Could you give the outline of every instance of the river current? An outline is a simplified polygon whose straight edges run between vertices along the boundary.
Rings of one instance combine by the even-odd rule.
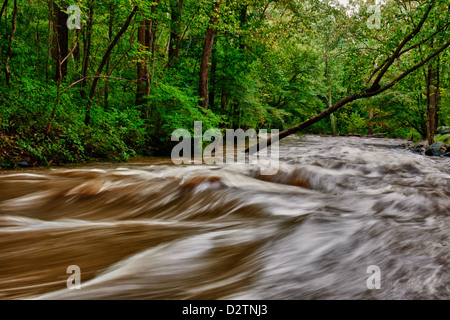
[[[174,166],[169,158],[136,159],[126,164],[94,164],[61,168],[0,171],[0,299],[331,299],[450,299],[450,159],[425,157],[392,147],[404,142],[399,140],[306,136],[288,138],[280,143],[280,170],[274,177],[260,175],[262,163],[251,165],[246,164]],[[68,290],[68,266],[79,266],[82,289]],[[380,289],[368,289],[369,266],[379,267]]]

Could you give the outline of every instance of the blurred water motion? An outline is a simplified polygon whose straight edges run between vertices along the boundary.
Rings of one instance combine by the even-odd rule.
[[[170,159],[146,159],[120,165],[95,165],[47,170],[3,171],[0,175],[0,299],[450,299],[449,249],[450,205],[450,169],[444,159],[428,158],[392,149],[400,141],[351,138],[306,137],[301,139],[293,137],[282,142],[280,172],[274,176],[260,176],[260,165],[172,166]],[[82,290],[68,290],[66,268],[74,264],[81,268]],[[372,265],[380,266],[382,274],[381,290],[368,290],[366,269]]]

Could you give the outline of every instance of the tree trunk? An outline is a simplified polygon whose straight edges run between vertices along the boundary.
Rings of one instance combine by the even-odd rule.
[[[146,96],[150,95],[153,82],[153,80],[155,72],[155,63],[156,41],[156,31],[157,25],[155,19],[151,18],[151,24],[150,28],[151,34],[150,44],[151,50],[150,67],[148,70],[148,80],[146,90]],[[145,109],[145,118],[149,120],[152,112],[151,107],[147,102],[147,105]],[[152,14],[154,13],[155,7],[153,7],[152,10]]]
[[[221,108],[223,112],[227,107],[227,95],[225,87],[222,88],[221,99]]]
[[[113,31],[114,13],[114,7],[111,3],[110,8],[110,16],[108,28],[108,45],[111,43],[113,35]],[[104,90],[104,108],[106,111],[109,107],[109,83],[108,79],[105,79]],[[110,57],[109,55],[107,60],[106,67],[106,71],[109,76],[110,70]]]
[[[153,79],[155,57],[154,59],[155,47],[155,26],[156,24],[153,17],[158,1],[154,1],[157,3],[151,7],[151,14],[152,18],[150,20],[144,19],[138,29],[138,41],[142,46],[142,50],[144,50],[151,53],[150,62],[147,54],[142,62],[138,62],[137,67],[137,78],[138,76],[136,99],[136,105],[138,106],[147,104],[147,99],[143,98],[151,93],[151,86]],[[144,111],[144,115],[145,119],[149,119],[150,115],[150,111],[148,106],[145,106]]]
[[[170,0],[171,14],[170,38],[169,44],[168,57],[170,61],[174,57],[179,55],[179,48],[178,44],[180,39],[181,33],[181,21],[183,8],[183,4],[184,0]]]
[[[206,110],[208,109],[208,84],[209,64],[215,36],[216,30],[216,26],[218,22],[219,18],[219,14],[218,10],[221,4],[221,0],[217,0],[214,5],[209,24],[206,34],[203,53],[201,63],[200,69],[199,92],[200,99],[199,102],[200,106]]]
[[[372,107],[369,112],[369,120],[370,120],[368,133],[369,135],[373,135],[373,130],[374,126],[372,121],[374,117],[374,110]]]
[[[146,56],[143,61],[137,63],[137,75],[138,83],[137,81],[136,104],[138,106],[143,105],[145,102],[144,97],[146,93],[146,89],[148,81],[148,60]],[[143,19],[138,29],[138,41],[142,46],[142,51],[149,51],[150,45],[150,37],[149,22],[147,19]]]
[[[439,117],[440,105],[439,107],[440,101],[440,59],[439,55],[436,59],[435,79],[436,83],[435,88],[434,86],[435,108],[436,110],[435,115],[434,128],[434,132],[436,132],[439,126]]]
[[[88,105],[86,110],[85,119],[85,125],[89,125],[91,117],[90,112],[92,107],[93,99],[99,79],[108,58],[111,52],[123,34],[125,33],[129,26],[134,15],[139,8],[135,5],[134,7],[124,24],[113,40],[109,45],[102,59],[94,77],[89,96]]]
[[[216,54],[213,53],[212,56],[212,62],[210,78],[210,83],[211,83],[209,95],[209,105],[212,110],[214,108],[215,100],[215,93],[216,77],[217,61]]]
[[[247,18],[248,4],[247,4],[243,6],[240,11],[240,15],[239,19],[241,28],[243,30],[245,30],[247,22]],[[245,37],[241,37],[240,35],[240,42],[239,46],[242,52],[246,51],[245,50]]]
[[[433,144],[435,140],[435,133],[437,129],[438,123],[438,113],[439,91],[439,60],[437,59],[436,63],[430,63],[427,69],[425,78],[426,84],[426,93],[427,127],[427,136],[429,145]]]
[[[80,94],[82,99],[86,99],[86,90],[87,82],[86,78],[88,73],[88,68],[90,60],[91,45],[92,39],[93,20],[94,14],[94,7],[92,3],[91,4],[89,10],[88,20],[85,32],[83,52],[82,72],[82,76],[81,89]]]
[[[76,29],[76,44],[74,48],[73,55],[74,60],[77,66],[80,64],[81,57],[80,46],[79,42],[80,30],[78,29]]]
[[[51,31],[53,28],[53,15],[54,17],[53,10],[53,6],[51,2],[49,0],[48,5],[48,9],[49,13],[48,18],[48,23],[49,23],[47,31],[47,56],[45,68],[46,72],[46,83],[50,82],[49,81],[49,70],[50,60],[52,56],[52,38]]]
[[[1,18],[3,14],[3,13],[6,9],[8,4],[8,0],[4,0],[3,4],[0,10],[0,22],[1,22]],[[2,34],[1,27],[1,23],[0,24],[0,44],[1,42]],[[0,47],[0,62],[2,61],[1,56],[2,58],[2,53],[1,46]]]
[[[9,62],[11,58],[12,48],[12,44],[16,30],[16,21],[18,8],[17,4],[17,0],[14,0],[14,6],[12,20],[12,27],[8,43],[7,53],[6,55],[5,62],[6,86],[10,86],[11,73],[9,69]]]
[[[2,16],[4,11],[5,11],[6,8],[8,4],[8,0],[4,0],[3,4],[0,10],[0,20]]]
[[[67,24],[68,14],[65,12],[54,2],[53,4],[56,23],[55,24],[55,52],[54,60],[56,61],[56,67],[55,80],[59,80],[65,78],[67,74],[67,63],[68,59],[64,60],[67,56],[69,54],[68,39],[69,38]]]
[[[333,105],[332,100],[332,94],[331,81],[329,69],[329,65],[328,50],[326,53],[325,59],[326,75],[328,91],[328,107],[330,107]],[[330,118],[333,136],[337,134],[336,123],[335,117],[333,113],[332,115],[331,113]]]

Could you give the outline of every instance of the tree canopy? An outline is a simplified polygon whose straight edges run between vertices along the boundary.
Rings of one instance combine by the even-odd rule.
[[[282,137],[298,132],[325,134],[382,134],[388,137],[423,139],[434,142],[437,127],[450,124],[449,58],[450,34],[450,6],[447,0],[353,0],[345,5],[339,0],[157,0],[153,1],[131,0],[79,1],[3,0],[0,15],[0,105],[0,162],[7,166],[22,160],[38,165],[88,161],[94,159],[124,160],[137,155],[169,154],[171,133],[176,129],[193,130],[194,121],[203,121],[203,128],[280,129]],[[79,27],[75,24],[78,10],[66,11],[70,5],[76,5],[80,14]]]

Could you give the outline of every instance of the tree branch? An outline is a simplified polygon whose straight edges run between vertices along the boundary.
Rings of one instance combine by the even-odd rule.
[[[113,40],[109,45],[104,55],[95,75],[94,80],[92,84],[89,96],[88,105],[86,111],[85,120],[85,124],[89,126],[90,120],[90,112],[92,105],[95,92],[101,73],[105,65],[106,65],[107,59],[113,49],[123,34],[125,33],[129,26],[134,15],[138,9],[138,6],[134,6],[134,7],[124,24]]]
[[[282,131],[278,136],[267,139],[266,143],[263,144],[264,148],[270,146],[274,141],[278,141],[303,129],[308,127],[325,118],[347,104],[362,98],[365,98],[375,96],[391,88],[400,81],[411,73],[424,66],[428,62],[440,54],[450,46],[450,40],[446,44],[422,61],[401,74],[387,85],[375,91],[371,91],[368,89],[362,91],[351,95],[343,99],[342,99],[326,110],[312,118],[292,128]],[[253,147],[257,151],[262,150],[261,143],[258,143],[256,147],[251,146],[244,151],[248,154]]]
[[[429,5],[424,15],[419,23],[408,36],[406,36],[403,40],[397,47],[393,54],[389,57],[381,70],[380,70],[378,75],[374,81],[369,91],[375,91],[374,89],[378,87],[381,80],[384,76],[387,71],[394,62],[400,55],[400,53],[404,46],[413,38],[419,33],[421,29],[428,17],[435,4],[435,0],[433,0]]]

